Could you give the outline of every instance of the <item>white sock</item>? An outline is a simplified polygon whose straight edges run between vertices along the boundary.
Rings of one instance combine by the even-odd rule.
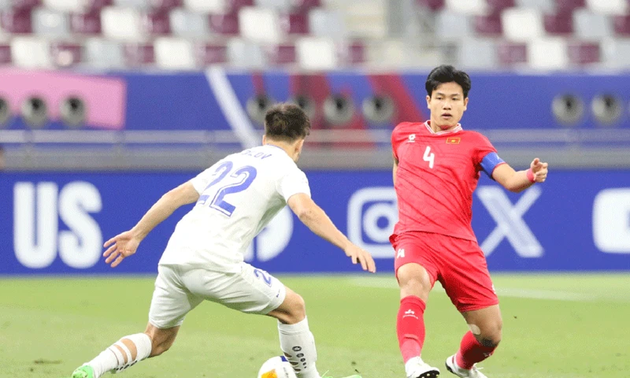
[[[419,357],[414,357],[409,359],[405,364],[405,369],[407,377],[414,377],[417,372],[418,365],[420,365],[424,364],[423,360],[418,356]]]
[[[289,362],[291,363],[298,378],[321,378],[316,367],[317,353],[314,338],[309,328],[307,318],[295,324],[285,324],[278,322],[278,326],[281,348]]]
[[[152,342],[150,337],[144,333],[140,333],[121,338],[120,340],[109,347],[92,360],[84,365],[88,365],[94,369],[95,378],[97,378],[110,371],[114,370],[119,372],[146,358],[150,355],[152,347]],[[137,352],[135,358],[133,358],[131,351],[122,341],[124,339],[131,341],[136,347]],[[119,350],[122,349],[123,353]]]

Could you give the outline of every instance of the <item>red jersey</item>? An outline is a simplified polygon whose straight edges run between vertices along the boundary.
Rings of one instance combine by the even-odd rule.
[[[477,185],[482,169],[491,177],[495,167],[504,163],[498,156],[495,149],[487,138],[478,132],[463,130],[460,125],[453,129],[445,132],[433,132],[428,121],[424,123],[401,122],[392,132],[392,144],[394,157],[398,160],[395,188],[398,200],[399,220],[394,229],[394,236],[410,231],[430,232],[468,240],[477,241],[471,226],[472,214],[472,195]]]

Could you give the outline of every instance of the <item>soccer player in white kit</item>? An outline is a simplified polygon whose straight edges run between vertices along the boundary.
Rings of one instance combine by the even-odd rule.
[[[121,371],[146,358],[158,356],[170,348],[187,313],[206,299],[243,312],[272,316],[277,319],[281,348],[293,366],[298,378],[321,378],[315,364],[317,356],[314,340],[309,328],[303,299],[268,273],[244,262],[244,253],[252,240],[284,206],[288,205],[304,224],[316,234],[343,250],[354,264],[360,264],[363,270],[375,272],[375,264],[369,253],[353,244],[336,227],[321,208],[311,199],[308,179],[296,164],[311,126],[308,118],[300,107],[290,104],[278,104],[268,111],[265,117],[264,145],[227,156],[189,181],[164,194],[132,229],[116,236],[104,243],[106,262],[114,267],[135,253],[140,243],[149,232],[181,206],[195,202],[195,206],[178,223],[159,262],[158,273],[149,313],[149,322],[144,333],[125,336],[72,373],[72,378],[98,378],[108,371]],[[361,378],[355,375],[347,378]]]

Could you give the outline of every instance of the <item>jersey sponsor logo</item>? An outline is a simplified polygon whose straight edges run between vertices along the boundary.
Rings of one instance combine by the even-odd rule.
[[[415,141],[416,135],[414,134],[410,134],[408,137],[408,143],[414,143]]]
[[[505,193],[503,189],[497,186],[482,186],[477,189],[476,193],[487,210],[496,223],[496,227],[483,242],[480,246],[487,257],[493,253],[503,239],[507,239],[519,256],[527,258],[537,258],[543,256],[544,250],[540,243],[527,224],[523,219],[523,215],[529,210],[541,194],[541,190],[539,186],[534,186],[527,190],[520,198],[517,203],[513,205]]]
[[[625,254],[630,254],[630,188],[612,188],[600,191],[596,196],[593,203],[593,238],[595,246],[602,252],[606,253]]]
[[[446,139],[446,144],[460,144],[461,140],[461,138],[459,137],[449,137],[447,138]]]
[[[392,258],[393,253],[392,248],[389,242],[389,238],[392,233],[398,218],[397,200],[395,191],[393,187],[367,187],[358,190],[352,195],[348,203],[347,213],[348,219],[348,236],[351,241],[360,247],[368,251],[376,258]]]
[[[69,267],[83,269],[93,267],[100,259],[103,241],[100,226],[91,215],[100,212],[102,208],[101,196],[97,188],[89,182],[75,181],[60,188],[55,182],[16,182],[14,186],[14,250],[16,258],[23,266],[33,269],[45,269],[54,262],[57,256]],[[59,220],[66,226],[61,226]]]

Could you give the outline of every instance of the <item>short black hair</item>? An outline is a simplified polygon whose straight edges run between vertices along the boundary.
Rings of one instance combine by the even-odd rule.
[[[296,140],[305,138],[310,133],[311,125],[309,118],[301,107],[295,104],[287,103],[281,103],[273,106],[266,112],[264,121],[265,135],[269,138],[282,141],[293,142]]]
[[[464,98],[467,98],[471,87],[471,80],[469,76],[466,72],[457,69],[451,65],[442,65],[433,69],[429,74],[426,81],[425,86],[428,96],[431,97],[434,90],[440,85],[445,83],[454,82],[460,85],[463,90]]]

